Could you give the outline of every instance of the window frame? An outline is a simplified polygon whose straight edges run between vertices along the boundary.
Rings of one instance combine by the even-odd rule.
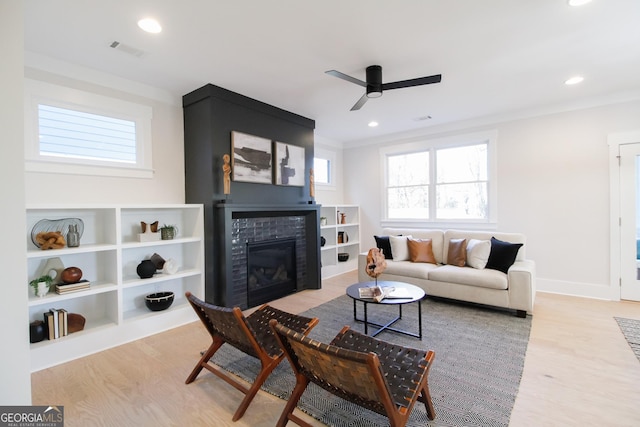
[[[379,151],[380,167],[382,173],[381,200],[381,210],[382,214],[381,225],[385,227],[424,227],[443,228],[464,226],[473,229],[489,229],[497,227],[497,210],[498,202],[497,179],[497,130],[463,134],[440,138],[424,138],[400,144],[382,147]],[[482,144],[487,143],[487,182],[488,216],[483,219],[445,219],[435,218],[437,208],[436,201],[437,150]],[[388,218],[388,207],[387,192],[389,180],[387,158],[390,156],[420,152],[428,150],[431,164],[429,188],[429,208],[430,218],[420,219],[404,219]]]
[[[138,178],[153,178],[151,129],[152,107],[84,91],[35,80],[25,79],[25,171],[32,172],[57,173]],[[92,159],[81,159],[70,157],[40,155],[38,106],[41,104],[131,121],[136,125],[136,163]]]

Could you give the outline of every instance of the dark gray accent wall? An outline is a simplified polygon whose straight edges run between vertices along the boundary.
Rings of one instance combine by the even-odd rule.
[[[315,121],[211,84],[207,85],[183,96],[185,148],[185,190],[187,203],[203,203],[205,210],[205,278],[206,300],[221,305],[232,305],[232,299],[227,294],[230,289],[226,284],[229,279],[225,267],[227,260],[226,248],[231,246],[225,240],[223,210],[219,209],[221,203],[231,206],[240,204],[244,207],[259,206],[264,208],[284,206],[290,211],[292,206],[298,205],[314,212],[319,209],[310,196],[309,187],[309,171],[313,164],[314,152],[314,135]],[[305,148],[305,187],[252,183],[231,181],[231,194],[225,197],[223,187],[222,158],[225,153],[232,156],[231,131],[236,131]],[[320,288],[319,248],[314,247],[319,239],[315,234],[319,234],[319,228],[308,244],[312,259],[317,259],[318,268],[312,268],[313,274],[303,288]]]

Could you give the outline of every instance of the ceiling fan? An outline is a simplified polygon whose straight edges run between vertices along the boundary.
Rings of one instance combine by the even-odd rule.
[[[325,73],[364,87],[366,88],[366,92],[356,103],[351,109],[351,111],[358,110],[362,107],[369,98],[376,98],[382,96],[383,90],[388,90],[437,83],[441,82],[441,74],[389,83],[382,83],[382,67],[378,65],[371,65],[366,68],[366,82],[350,76],[336,70],[330,70]]]

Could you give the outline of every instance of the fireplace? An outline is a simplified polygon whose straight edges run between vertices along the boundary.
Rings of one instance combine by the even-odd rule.
[[[249,307],[253,307],[293,293],[297,290],[296,279],[296,239],[276,239],[264,241],[247,243],[247,298]]]
[[[216,261],[207,265],[215,271],[215,279],[210,281],[211,287],[208,291],[213,304],[244,309],[274,300],[290,293],[310,289],[321,289],[319,216],[320,206],[314,204],[282,205],[241,205],[229,203],[221,203],[216,206],[215,228],[212,234],[215,245]],[[250,278],[249,265],[255,262],[248,259],[255,248],[261,260],[264,254],[282,257],[280,250],[274,250],[274,243],[284,243],[289,246],[284,252],[288,258],[286,262],[278,261],[288,267],[286,276],[292,279],[289,283],[271,287],[269,280],[264,283],[258,283],[256,278]],[[258,267],[272,268],[273,260],[269,264]]]

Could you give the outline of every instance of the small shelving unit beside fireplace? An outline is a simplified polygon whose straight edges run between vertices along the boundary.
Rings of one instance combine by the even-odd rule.
[[[321,205],[321,218],[326,218],[326,225],[322,221],[320,229],[321,235],[325,240],[325,244],[321,248],[322,272],[322,277],[325,278],[331,277],[357,268],[357,260],[360,249],[360,217],[359,206],[355,205]],[[345,256],[340,254],[347,254],[348,258],[345,262],[340,259]]]

